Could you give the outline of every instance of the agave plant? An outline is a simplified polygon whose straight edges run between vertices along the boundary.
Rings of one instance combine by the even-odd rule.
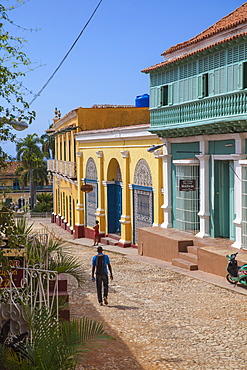
[[[45,267],[45,269],[58,272],[58,274],[63,273],[67,273],[73,276],[77,281],[80,286],[83,281],[83,271],[80,263],[78,259],[72,255],[69,248],[66,243],[62,238],[58,237],[53,233],[49,232],[47,240],[40,238],[38,234],[35,236],[31,243],[28,243],[27,248],[27,260],[29,265],[41,265]]]
[[[100,341],[108,339],[113,339],[104,330],[102,324],[85,317],[81,319],[74,319],[70,322],[66,321],[57,322],[47,310],[43,309],[40,311],[36,311],[33,317],[29,319],[30,330],[32,334],[31,342],[19,344],[17,352],[14,348],[0,344],[0,352],[2,355],[1,359],[5,370],[34,370],[38,369],[61,370],[75,370],[78,362],[82,360],[85,355],[85,350],[95,346],[96,341]]]

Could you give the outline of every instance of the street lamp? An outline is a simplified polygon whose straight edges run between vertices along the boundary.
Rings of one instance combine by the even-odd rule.
[[[22,131],[28,128],[28,124],[26,122],[20,121],[10,121],[9,123],[14,129],[18,131]]]
[[[6,118],[6,122],[1,119],[0,117],[0,123],[5,123],[11,125],[14,129],[18,131],[22,131],[28,128],[28,124],[26,122],[22,121],[13,121],[15,120],[8,121]]]
[[[151,147],[146,150],[151,153],[152,153],[157,150],[164,146],[165,145],[167,144],[164,143],[162,144],[156,145],[152,145]]]

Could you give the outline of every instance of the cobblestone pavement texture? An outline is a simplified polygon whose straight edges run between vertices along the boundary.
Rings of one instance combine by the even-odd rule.
[[[76,317],[87,316],[102,322],[106,331],[117,340],[105,342],[102,347],[89,352],[87,359],[79,366],[78,370],[108,370],[112,369],[123,370],[141,369],[148,370],[170,369],[175,370],[216,370],[247,369],[247,318],[246,314],[247,296],[179,273],[148,262],[142,262],[141,257],[134,259],[128,256],[113,252],[107,251],[113,268],[114,280],[110,282],[108,306],[99,306],[97,301],[95,284],[91,280],[91,258],[96,252],[95,247],[74,244],[71,236],[71,243],[74,255],[79,258],[85,273],[85,282],[82,287],[78,288],[74,280],[69,278],[69,286],[71,314]],[[69,239],[68,234],[52,223],[47,226],[52,229],[62,237]]]

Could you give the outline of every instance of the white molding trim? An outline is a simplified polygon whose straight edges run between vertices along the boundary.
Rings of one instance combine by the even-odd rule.
[[[173,164],[175,165],[182,166],[199,166],[200,164],[200,163],[199,159],[193,158],[187,158],[189,159],[173,160]]]
[[[131,140],[129,139],[135,140],[152,139],[157,140],[158,136],[156,134],[152,134],[148,131],[149,125],[143,125],[140,127],[134,126],[129,126],[122,128],[101,129],[92,131],[83,131],[76,134],[76,141],[81,143],[85,143],[103,141],[116,141]],[[148,144],[147,147],[151,147]]]

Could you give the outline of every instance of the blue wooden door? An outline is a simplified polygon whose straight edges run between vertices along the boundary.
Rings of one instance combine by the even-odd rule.
[[[112,183],[114,184],[108,184],[107,187],[108,209],[108,233],[120,233],[120,220],[122,212],[122,190],[120,184],[116,183]]]

